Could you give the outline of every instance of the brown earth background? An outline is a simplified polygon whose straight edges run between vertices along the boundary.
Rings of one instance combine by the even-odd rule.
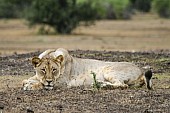
[[[26,25],[27,23],[23,20],[0,20],[0,95],[0,110],[4,113],[33,113],[31,112],[40,113],[60,113],[58,112],[69,113],[71,112],[76,113],[80,112],[93,113],[91,112],[102,113],[134,113],[132,112],[141,113],[170,113],[170,33],[170,20],[161,19],[154,15],[142,14],[144,15],[138,15],[127,21],[120,20],[116,21],[97,21],[94,25],[88,26],[81,26],[76,29],[69,35],[37,35],[37,27],[29,29]],[[154,76],[152,77],[154,90],[149,92],[145,87],[139,88],[133,87],[123,90],[119,89],[113,90],[103,90],[97,91],[91,88],[87,89],[82,87],[72,88],[57,88],[51,91],[42,90],[40,91],[22,91],[21,81],[24,79],[34,75],[34,71],[30,61],[32,56],[36,55],[49,48],[57,48],[62,47],[68,49],[71,55],[81,58],[88,58],[109,61],[125,61],[132,62],[141,67],[149,64],[153,69]]]

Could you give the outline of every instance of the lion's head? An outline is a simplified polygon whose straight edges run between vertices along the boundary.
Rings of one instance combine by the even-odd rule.
[[[61,63],[63,62],[63,58],[64,59],[62,55],[60,55],[56,58],[50,57],[45,58],[47,57],[44,58],[34,57],[33,56],[32,63],[33,64],[36,71],[36,75],[38,80],[43,84],[45,89],[53,89],[53,85],[54,86],[56,81],[61,75],[61,67],[62,69]]]

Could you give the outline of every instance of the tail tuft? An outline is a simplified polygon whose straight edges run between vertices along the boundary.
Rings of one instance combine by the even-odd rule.
[[[152,89],[151,84],[151,80],[153,73],[152,75],[152,70],[150,69],[146,71],[145,74],[145,78],[146,82],[145,80],[146,83],[146,87],[150,90]]]

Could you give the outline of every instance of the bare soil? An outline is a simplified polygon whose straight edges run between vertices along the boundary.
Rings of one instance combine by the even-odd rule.
[[[107,61],[124,61],[133,62],[137,65],[141,67],[145,65],[150,65],[153,69],[154,76],[153,77],[153,84],[154,90],[148,91],[145,87],[139,88],[131,87],[128,89],[120,90],[122,89],[108,90],[100,90],[98,91],[92,88],[87,89],[82,87],[69,88],[56,88],[53,90],[27,91],[23,91],[20,84],[23,78],[23,76],[27,78],[34,75],[33,67],[30,62],[31,57],[39,54],[41,52],[34,52],[26,54],[14,54],[10,56],[0,57],[1,70],[0,72],[1,78],[0,82],[4,85],[0,87],[2,88],[0,92],[0,108],[3,113],[59,113],[77,113],[81,112],[92,113],[92,112],[97,113],[99,112],[104,113],[123,113],[127,112],[146,113],[170,113],[170,100],[169,102],[170,94],[170,51],[167,50],[165,51],[133,52],[135,53],[129,52],[107,51],[98,51],[79,50],[75,51],[70,51],[70,54],[74,56],[74,57],[95,59]],[[7,76],[13,76],[10,78],[4,78]],[[14,83],[18,84],[18,86],[14,86]]]

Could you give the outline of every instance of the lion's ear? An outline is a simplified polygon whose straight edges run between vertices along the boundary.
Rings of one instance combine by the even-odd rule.
[[[35,66],[33,67],[37,67],[38,63],[39,65],[41,61],[41,59],[35,56],[35,57],[32,58],[32,64]]]
[[[55,61],[60,62],[58,63],[62,63],[64,59],[63,55],[59,55],[59,57],[58,55],[56,59],[55,57]]]

